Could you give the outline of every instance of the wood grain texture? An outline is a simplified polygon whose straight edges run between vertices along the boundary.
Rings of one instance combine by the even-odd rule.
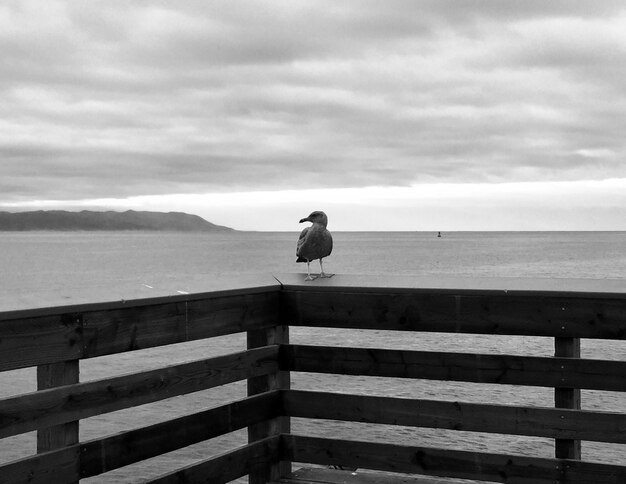
[[[360,292],[306,291],[282,290],[281,315],[283,324],[303,326],[443,332],[506,335],[522,335],[616,339],[626,339],[626,299],[612,299],[542,296],[496,295],[461,295],[413,292],[384,293]]]
[[[561,409],[581,409],[581,390],[578,388],[555,388],[555,407]],[[559,458],[576,459],[581,459],[581,441],[578,439],[566,439],[560,438],[555,441],[555,457]],[[555,338],[555,357],[572,358],[580,358],[581,354],[580,339],[576,338]],[[617,420],[614,425],[619,426]]]
[[[273,292],[279,291],[281,286],[272,274],[242,274],[234,276],[189,274],[185,281],[176,281],[160,280],[157,288],[121,281],[116,286],[96,284],[92,286],[73,288],[71,293],[59,294],[58,290],[38,291],[34,293],[19,293],[18,297],[10,291],[5,294],[0,294],[0,320],[23,319],[72,313],[80,313],[124,309],[134,306],[144,306],[198,300],[213,297],[222,297]]]
[[[434,274],[422,275],[375,275],[335,274],[334,278],[305,281],[305,274],[274,274],[284,290],[293,291],[363,292],[396,294],[406,293],[469,295],[496,295],[576,297],[581,298],[626,299],[626,279],[587,279],[512,277],[484,277]]]
[[[80,478],[80,470],[79,466],[80,454],[79,446],[77,444],[70,447],[35,455],[31,457],[26,458],[15,461],[8,464],[0,465],[0,481],[3,484],[37,484],[68,483],[77,482]]]
[[[52,425],[56,425],[97,415],[206,389],[241,380],[253,375],[264,375],[278,371],[278,346],[270,346],[251,350],[122,376],[61,387],[0,400],[0,438]]]
[[[241,332],[275,325],[278,318],[278,292],[267,292],[258,294],[245,294],[221,297],[209,297],[205,299],[184,301],[144,306],[137,306],[112,310],[90,312],[84,314],[84,340],[85,344],[84,357],[88,358],[110,354]]]
[[[284,392],[283,403],[286,414],[292,417],[297,417],[407,426],[531,436],[565,439],[575,439],[619,443],[626,443],[626,415],[617,413],[483,404],[417,399],[411,399],[290,390]]]
[[[270,392],[230,403],[225,405],[138,429],[117,434],[110,437],[86,442],[81,445],[81,477],[88,477],[96,475],[146,459],[153,457],[240,429],[245,427],[277,416],[280,409],[280,396],[278,392]],[[269,461],[270,454],[266,457]]]
[[[0,466],[1,484],[20,484],[29,483],[42,484],[75,482],[82,478],[96,475],[151,457],[196,443],[243,427],[276,414],[278,393],[270,393],[253,397],[187,416],[108,437],[74,445],[25,458]],[[267,459],[278,459],[279,437],[276,436],[202,462],[196,465],[171,473],[154,482],[226,482],[246,474],[252,469],[264,465]],[[204,475],[204,480],[198,480],[198,475]]]
[[[285,345],[281,347],[280,361],[285,370],[356,375],[443,380],[565,388],[578,388],[615,391],[626,391],[626,361],[594,360],[570,358],[535,357],[463,353],[430,352],[420,351],[297,345]]]
[[[291,435],[283,436],[283,449],[287,458],[297,462],[326,465],[338,464],[384,471],[481,480],[506,483],[543,484],[622,484],[626,481],[626,467],[569,460],[535,458],[503,454],[460,451],[435,448],[406,446],[347,440],[337,440]]]
[[[72,445],[78,442],[79,434],[79,423],[77,418],[71,421],[45,428],[38,426],[37,437],[37,452],[40,453]],[[52,388],[74,384],[79,381],[79,360],[68,361],[45,365],[41,365],[37,367],[37,386],[39,391]],[[4,414],[0,420],[4,420]]]
[[[151,484],[196,484],[201,483],[224,484],[255,471],[259,466],[264,467],[267,460],[276,461],[280,457],[279,448],[280,436],[274,436],[244,446],[224,454],[204,460],[181,469],[164,475],[156,479],[147,481]]]
[[[248,427],[248,442],[250,443],[283,433],[290,433],[290,419],[284,416],[281,398],[281,416]],[[290,386],[290,373],[285,371],[276,371],[275,373],[257,377],[249,378],[247,384],[249,396],[262,392],[278,390],[288,390]],[[249,349],[267,345],[278,345],[289,344],[289,328],[285,326],[277,326],[271,328],[251,331],[247,332],[247,345]],[[249,484],[265,484],[268,479],[275,479],[287,475],[291,472],[291,463],[284,461],[268,461],[265,467],[258,467],[249,472]]]
[[[82,315],[69,313],[56,315],[0,321],[0,371],[15,369],[77,359],[83,357],[82,322]]]
[[[150,301],[142,305],[133,300],[125,306],[117,304],[111,309],[89,310],[89,306],[81,313],[64,313],[22,318],[0,320],[0,371],[84,358],[88,358],[246,331],[275,325],[279,316],[279,291],[267,291],[258,293],[218,296],[209,294],[203,299],[174,299],[156,304]]]

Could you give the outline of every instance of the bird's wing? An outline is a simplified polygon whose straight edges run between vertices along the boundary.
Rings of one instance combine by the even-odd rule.
[[[333,242],[332,235],[327,230],[326,243],[326,256],[330,255],[332,251],[333,247]]]
[[[301,250],[306,240],[306,236],[310,228],[311,227],[307,227],[302,230],[297,243],[296,254],[299,258]]]

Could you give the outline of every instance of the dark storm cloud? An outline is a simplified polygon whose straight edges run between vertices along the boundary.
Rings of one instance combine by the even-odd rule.
[[[626,12],[620,2],[398,1],[390,2],[247,2],[241,1],[129,2],[9,1],[0,6],[0,163],[2,200],[99,198],[151,194],[219,192],[306,187],[406,186],[414,183],[443,182],[568,180],[625,177],[623,129],[626,109]]]

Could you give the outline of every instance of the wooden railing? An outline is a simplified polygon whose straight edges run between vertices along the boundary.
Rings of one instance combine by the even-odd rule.
[[[290,472],[291,462],[345,466],[422,475],[445,476],[496,482],[553,483],[626,483],[626,465],[584,461],[580,441],[626,444],[626,412],[581,409],[580,389],[626,392],[626,361],[580,358],[580,338],[626,340],[626,281],[407,279],[341,277],[305,284],[300,276],[284,275],[275,282],[228,290],[134,300],[0,312],[0,371],[37,366],[38,391],[0,399],[0,438],[37,430],[37,454],[0,465],[0,482],[71,483],[247,427],[248,444],[167,473],[149,482],[226,482],[248,475],[252,484],[266,483]],[[354,394],[289,388],[291,372],[497,384],[554,388],[554,407],[380,396],[366,390]],[[291,431],[290,420],[295,417],[550,438],[555,441],[555,457],[547,457],[375,441],[314,436]],[[289,343],[289,327],[327,328],[466,334],[540,336],[554,339],[555,356],[540,356],[326,345],[313,340],[304,344]],[[248,350],[100,380],[80,382],[78,367],[84,359],[246,331]],[[248,397],[155,424],[79,443],[79,420],[239,381],[248,380]]]

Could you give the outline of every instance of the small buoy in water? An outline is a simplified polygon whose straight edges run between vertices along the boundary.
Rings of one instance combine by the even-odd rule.
[[[441,232],[438,232],[438,236],[436,237],[440,237],[438,238],[442,237]]]

